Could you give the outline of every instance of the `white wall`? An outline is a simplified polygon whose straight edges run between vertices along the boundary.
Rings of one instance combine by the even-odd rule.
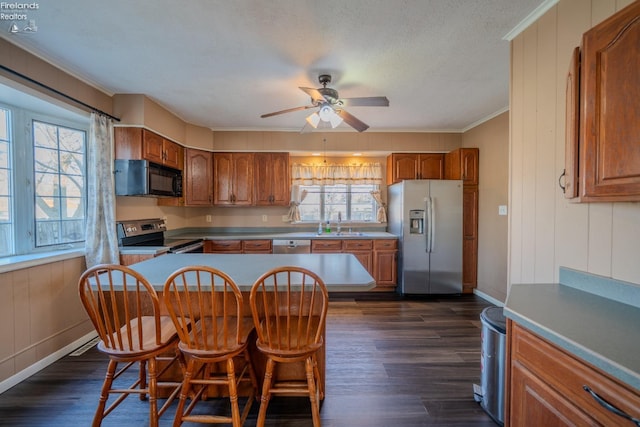
[[[575,204],[564,199],[557,181],[564,168],[565,96],[565,81],[572,49],[580,44],[582,33],[632,2],[628,0],[562,0],[511,42],[511,99],[509,197],[511,212],[509,218],[509,283],[540,283],[557,281],[559,267],[563,266],[640,284],[640,258],[637,243],[640,239],[640,203],[605,203]]]

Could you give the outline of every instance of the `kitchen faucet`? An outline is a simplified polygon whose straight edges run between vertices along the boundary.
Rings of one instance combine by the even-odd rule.
[[[340,235],[341,233],[341,220],[342,220],[341,216],[341,212],[338,212],[337,229],[337,234]]]

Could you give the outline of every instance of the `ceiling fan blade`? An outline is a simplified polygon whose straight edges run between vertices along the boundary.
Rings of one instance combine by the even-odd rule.
[[[352,106],[389,106],[389,100],[384,96],[378,96],[376,97],[366,97],[348,98],[344,98],[340,99],[342,105],[351,107]]]
[[[303,106],[291,108],[283,110],[270,113],[264,114],[259,117],[264,118],[291,112],[309,109],[311,108],[315,108],[314,104],[309,106]]]
[[[327,102],[327,101],[323,95],[316,89],[315,88],[299,87],[299,88],[310,96],[314,102],[314,103]]]
[[[349,113],[345,109],[336,110],[336,112],[344,121],[346,123],[355,129],[359,132],[362,132],[369,128],[369,126]]]

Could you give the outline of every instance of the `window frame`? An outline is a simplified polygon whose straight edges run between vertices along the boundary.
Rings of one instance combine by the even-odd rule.
[[[36,192],[35,187],[34,121],[40,122],[58,127],[68,128],[81,131],[85,133],[83,203],[85,220],[87,212],[87,154],[89,143],[89,118],[84,122],[37,111],[5,102],[0,102],[0,108],[9,110],[11,117],[9,133],[11,138],[10,145],[10,165],[12,170],[11,179],[11,211],[13,238],[13,249],[12,253],[0,256],[2,258],[44,253],[67,249],[77,249],[84,248],[84,237],[79,241],[75,242],[36,246],[36,232],[37,226],[35,208],[35,202]]]
[[[345,194],[347,194],[345,202],[346,212],[346,218],[342,218],[342,223],[353,223],[374,224],[378,224],[376,212],[378,208],[378,204],[371,195],[372,211],[372,220],[368,221],[364,220],[351,219],[353,214],[352,210],[353,202],[352,204],[353,195],[360,192],[352,192],[352,185],[367,185],[372,187],[371,191],[380,190],[380,184],[317,184],[307,185],[301,184],[299,186],[301,191],[305,190],[309,191],[309,187],[319,187],[319,214],[320,218],[309,220],[300,219],[299,223],[315,223],[328,221],[335,222],[338,218],[327,218],[326,213],[326,203],[325,196],[327,193],[325,187],[330,186],[345,185],[346,189]],[[301,208],[305,203],[304,199],[300,204]]]

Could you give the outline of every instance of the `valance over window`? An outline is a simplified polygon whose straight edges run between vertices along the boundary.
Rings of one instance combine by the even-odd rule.
[[[328,165],[324,164],[320,165],[293,164],[291,169],[292,185],[325,185],[348,184],[361,184],[378,185],[382,184],[382,169],[380,163],[365,163],[367,164],[351,165],[334,164]]]

